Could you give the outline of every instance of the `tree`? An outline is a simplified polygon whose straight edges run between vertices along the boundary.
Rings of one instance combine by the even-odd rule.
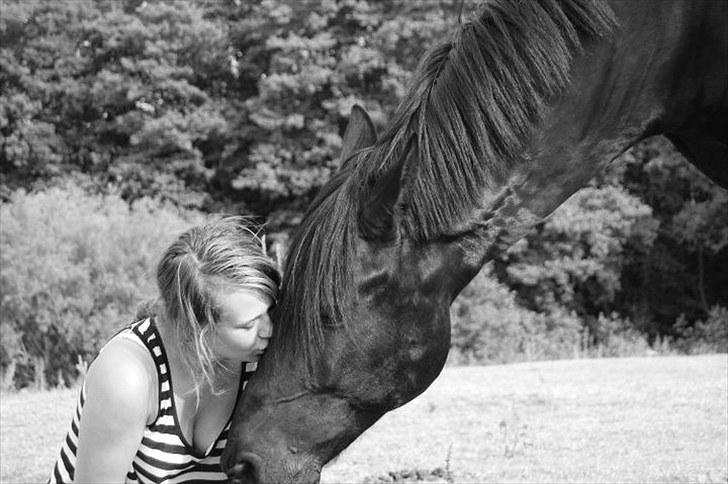
[[[352,104],[366,105],[377,123],[383,125],[403,94],[407,80],[423,50],[457,21],[458,2],[357,1],[327,2],[268,0],[256,2],[160,2],[128,1],[26,2],[7,0],[0,32],[4,44],[0,50],[2,96],[2,185],[9,191],[75,171],[93,175],[100,191],[116,186],[127,200],[154,195],[185,206],[252,212],[284,221],[299,213],[335,168],[343,130]]]
[[[224,175],[229,178],[227,195],[234,200],[241,200],[263,212],[280,209],[282,221],[300,213],[336,166],[343,131],[353,104],[358,103],[367,109],[376,124],[383,126],[405,92],[407,80],[425,48],[445,33],[457,19],[457,2],[358,1],[324,2],[267,0],[254,5],[241,5],[230,24],[231,38],[239,79],[255,86],[240,86],[248,96],[243,103],[246,115],[239,118],[238,137],[228,145],[227,156],[221,161]],[[217,178],[223,187],[227,181]]]
[[[615,165],[607,177],[612,177],[611,183],[620,183],[630,192],[652,207],[653,215],[659,222],[659,229],[653,248],[630,270],[625,273],[626,284],[630,291],[624,291],[622,305],[633,308],[634,319],[643,321],[644,329],[653,334],[679,335],[680,330],[673,325],[680,316],[689,322],[707,318],[710,308],[715,305],[728,306],[728,293],[721,288],[728,287],[728,232],[728,198],[725,191],[713,183],[684,159],[665,138],[657,137],[646,140],[624,155],[621,165]]]
[[[228,130],[223,102],[212,98],[204,89],[216,92],[225,79],[227,36],[224,24],[206,20],[202,9],[186,2],[159,3],[151,6],[144,2],[130,12],[117,2],[80,1],[32,3],[28,6],[13,2],[8,5],[10,14],[4,26],[2,54],[3,70],[0,79],[3,90],[2,107],[3,185],[27,186],[28,181],[76,171],[94,175],[102,188],[109,184],[120,188],[127,199],[132,200],[148,194],[168,198],[182,205],[201,206],[210,173],[205,158],[212,141]]]
[[[618,304],[618,295],[623,291],[622,274],[626,266],[650,251],[656,237],[658,224],[648,206],[618,186],[587,187],[578,192],[547,219],[535,233],[523,239],[507,252],[506,259],[499,264],[501,278],[518,292],[518,300],[529,309],[548,314],[564,308],[568,312],[574,312],[583,319],[597,343],[602,333],[599,315],[624,312]]]

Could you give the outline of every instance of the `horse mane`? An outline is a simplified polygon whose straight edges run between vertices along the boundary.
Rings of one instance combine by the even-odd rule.
[[[409,89],[382,138],[324,186],[309,210],[291,243],[286,262],[281,301],[276,310],[279,343],[288,351],[320,348],[326,323],[347,326],[347,309],[353,299],[353,265],[359,203],[367,196],[368,187],[396,163],[403,163],[408,146],[416,152],[407,159],[417,161],[403,166],[399,199],[394,209],[400,233],[417,241],[432,240],[466,218],[479,204],[484,189],[501,179],[517,161],[525,141],[547,105],[568,84],[571,59],[582,47],[582,42],[606,33],[616,24],[611,10],[602,0],[495,0],[486,3],[479,15],[458,27],[449,39],[437,45],[427,53],[415,72]]]
[[[412,84],[390,128],[377,147],[370,166],[381,167],[400,162],[399,155],[411,136],[416,140],[414,163],[404,168],[399,201],[395,211],[403,235],[418,241],[430,240],[466,220],[481,203],[484,189],[493,187],[519,159],[525,141],[550,101],[562,91],[569,81],[569,70],[573,56],[581,50],[582,42],[608,33],[616,22],[611,10],[602,0],[494,0],[486,3],[480,14],[457,29],[450,38],[428,52],[415,72]]]

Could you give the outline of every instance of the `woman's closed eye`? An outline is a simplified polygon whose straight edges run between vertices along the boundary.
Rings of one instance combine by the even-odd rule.
[[[252,319],[245,321],[242,322],[237,325],[238,328],[243,329],[251,329],[255,327],[256,325],[261,319],[263,315],[261,315]]]

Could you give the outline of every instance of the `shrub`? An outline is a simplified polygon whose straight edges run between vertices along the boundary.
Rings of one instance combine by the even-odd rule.
[[[139,200],[130,206],[116,195],[87,195],[79,188],[70,185],[37,193],[15,192],[8,202],[0,205],[0,248],[2,271],[0,279],[0,337],[0,362],[5,384],[20,388],[34,383],[38,386],[54,386],[72,382],[77,377],[79,357],[87,361],[113,332],[132,320],[139,301],[155,295],[153,272],[162,249],[179,233],[203,217],[192,212],[186,212],[146,199]]]
[[[728,353],[728,308],[717,305],[711,308],[706,319],[697,321],[691,326],[683,315],[678,320],[675,325],[678,332],[682,335],[678,340],[676,344],[680,349],[688,354],[718,353]]]
[[[452,342],[453,354],[450,360],[457,363],[501,363],[550,359],[569,358],[580,355],[582,340],[582,323],[575,315],[560,307],[554,306],[549,313],[539,313],[517,305],[515,293],[495,279],[487,267],[469,284],[452,305]]]
[[[615,313],[582,319],[572,310],[552,302],[547,309],[541,312],[534,311],[519,305],[516,293],[498,281],[491,273],[487,267],[469,284],[452,305],[452,347],[450,362],[458,364],[507,363],[513,362],[586,357],[640,356],[654,353],[645,335],[636,330],[630,320]],[[706,341],[711,341],[717,331],[717,323],[707,322],[703,327],[710,333],[704,337]],[[664,352],[670,351],[670,344],[664,344],[657,350]]]
[[[601,313],[595,318],[590,318],[586,325],[584,341],[584,356],[597,357],[614,357],[643,356],[653,354],[657,351],[652,349],[645,334],[639,332],[628,318],[623,318],[616,311],[607,316]],[[666,352],[670,351],[669,345],[663,344],[659,351]]]

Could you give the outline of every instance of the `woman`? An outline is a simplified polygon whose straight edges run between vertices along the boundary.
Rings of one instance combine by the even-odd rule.
[[[157,268],[159,296],[153,316],[139,321],[114,336],[105,346],[90,367],[83,385],[76,413],[49,482],[131,482],[148,483],[222,481],[226,479],[219,463],[237,396],[244,383],[246,366],[253,366],[265,349],[273,332],[268,312],[276,298],[280,276],[274,263],[265,255],[262,243],[240,218],[228,217],[184,232],[165,252]]]

